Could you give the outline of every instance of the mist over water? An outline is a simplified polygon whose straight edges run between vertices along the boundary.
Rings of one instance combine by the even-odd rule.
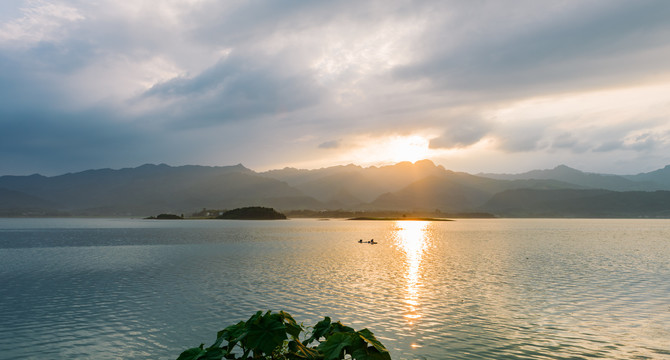
[[[214,342],[215,332],[260,310],[287,310],[299,321],[311,326],[325,315],[358,329],[368,327],[390,350],[394,359],[566,359],[570,358],[651,359],[670,357],[670,222],[663,220],[532,220],[493,219],[446,222],[383,222],[294,220],[284,221],[162,221],[95,219],[0,219],[0,358],[174,359],[186,348]],[[379,242],[376,246],[356,242],[373,238]]]

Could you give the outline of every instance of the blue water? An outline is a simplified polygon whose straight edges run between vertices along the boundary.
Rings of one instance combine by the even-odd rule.
[[[327,315],[357,329],[368,327],[390,350],[394,359],[670,359],[670,220],[556,220],[488,219],[445,222],[400,222],[291,220],[287,221],[167,221],[123,219],[0,219],[0,359],[174,359],[186,348],[213,342],[217,331],[260,310],[287,310],[300,322],[311,325]],[[358,239],[379,241],[378,245],[358,244]]]

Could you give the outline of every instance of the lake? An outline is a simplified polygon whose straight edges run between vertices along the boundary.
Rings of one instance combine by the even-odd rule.
[[[393,359],[670,359],[670,220],[490,219],[466,219],[449,222],[311,220],[259,221],[100,219],[0,219],[0,359],[176,359],[181,351],[200,344],[211,345],[218,330],[251,316],[257,310],[286,310],[306,325],[312,325],[327,315],[357,329],[368,328],[390,349]],[[374,238],[377,245],[357,243]]]

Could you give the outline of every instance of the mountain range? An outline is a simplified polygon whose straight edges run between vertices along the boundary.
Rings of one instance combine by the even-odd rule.
[[[652,172],[625,176],[583,172],[563,165],[547,170],[536,170],[519,174],[471,174],[449,170],[426,159],[414,163],[406,162],[380,167],[363,167],[355,165],[337,166],[311,170],[287,168],[262,172],[256,172],[241,165],[214,167],[189,165],[177,167],[147,164],[135,168],[90,170],[50,177],[40,175],[0,177],[0,216],[144,216],[166,212],[190,214],[201,209],[229,209],[246,206],[268,206],[284,211],[308,209],[313,210],[380,211],[457,213],[490,213],[497,216],[514,217],[670,217],[670,166]]]

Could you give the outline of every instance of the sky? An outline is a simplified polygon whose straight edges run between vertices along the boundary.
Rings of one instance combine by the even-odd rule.
[[[370,167],[426,158],[451,170],[473,173],[515,173],[564,165],[592,173],[633,174],[657,170],[670,162],[670,0],[489,1],[309,1],[163,0],[159,1],[63,0],[3,0],[0,4],[0,175],[55,175],[89,169],[135,167],[146,163],[189,164],[218,166],[241,164],[258,171],[287,167],[316,168],[353,163]]]

